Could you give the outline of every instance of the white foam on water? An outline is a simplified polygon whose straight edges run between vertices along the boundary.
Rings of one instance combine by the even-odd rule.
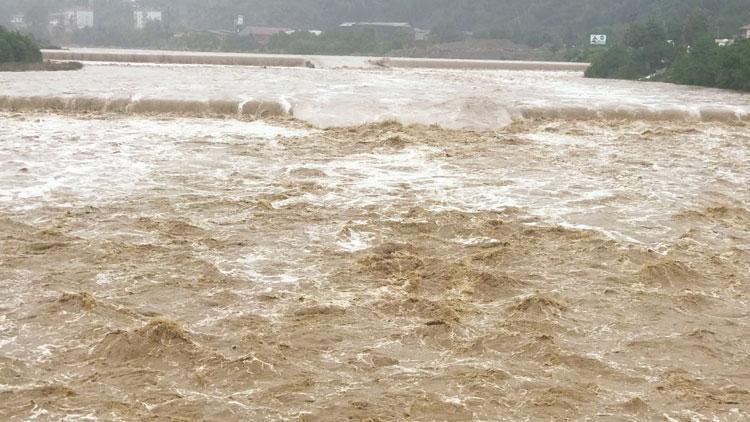
[[[49,411],[45,409],[40,407],[36,404],[34,404],[34,408],[32,409],[31,413],[28,417],[28,420],[36,420],[41,417],[49,415]]]
[[[487,244],[491,244],[499,242],[499,240],[493,238],[485,237],[473,237],[465,238],[459,237],[452,240],[454,242],[458,244],[469,246],[483,245]]]
[[[87,64],[82,71],[74,72],[32,72],[20,74],[6,74],[0,82],[0,96],[35,97],[125,98],[166,101],[204,101],[208,99],[243,103],[252,98],[277,103],[282,111],[293,111],[295,116],[320,127],[343,126],[394,119],[407,123],[436,124],[451,128],[490,129],[501,127],[524,114],[590,119],[605,118],[693,119],[736,120],[750,116],[750,106],[743,94],[706,88],[682,87],[669,84],[587,79],[579,72],[516,71],[512,70],[402,69],[395,70],[331,68],[314,70],[294,68],[255,68],[228,66],[193,67],[181,65],[145,66]]]
[[[656,143],[648,156],[639,155],[635,145],[620,145],[613,133],[591,133],[578,136],[543,132],[517,135],[530,144],[503,145],[461,162],[441,158],[442,148],[413,145],[398,151],[374,152],[301,160],[277,140],[283,137],[303,137],[313,131],[265,123],[215,119],[130,117],[122,119],[90,120],[52,115],[27,119],[4,118],[0,152],[0,205],[18,210],[52,203],[64,206],[103,203],[119,198],[165,194],[164,186],[199,197],[220,194],[226,200],[243,200],[260,195],[285,194],[275,178],[293,176],[292,170],[303,168],[322,172],[312,178],[326,189],[285,196],[270,203],[275,209],[302,204],[351,207],[403,207],[406,202],[433,210],[490,211],[519,208],[547,223],[597,230],[614,239],[653,244],[669,234],[671,214],[709,188],[704,169],[718,166],[708,161],[712,154],[690,155],[685,151],[723,148],[721,130],[715,128],[706,133],[681,135],[688,148],[682,152],[658,150]],[[672,107],[675,97],[703,103],[681,89],[648,83],[649,97],[640,85],[613,83],[606,95],[597,81],[583,81],[564,72],[465,73],[427,70],[382,72],[376,71],[324,70],[308,81],[306,70],[294,69],[266,71],[229,68],[217,69],[203,69],[220,80],[216,89],[226,89],[222,77],[240,82],[235,93],[244,98],[263,98],[260,94],[239,92],[257,77],[268,77],[268,84],[288,88],[296,110],[309,106],[338,117],[395,115],[408,120],[417,112],[457,122],[488,110],[492,120],[520,104],[501,99],[541,82],[550,92],[535,86],[532,96],[523,100],[532,105],[545,104],[553,97],[560,101],[582,100],[591,93],[593,107],[600,101],[642,101],[649,107]],[[138,91],[149,97],[182,90],[191,73],[176,67],[139,75],[164,76],[168,86],[149,86],[149,81]],[[743,149],[736,149],[731,159],[738,165],[721,167],[718,173],[723,180],[742,186],[750,180],[740,164],[750,162]],[[367,247],[369,240],[356,234],[338,240],[341,249],[354,251]],[[549,168],[525,165],[517,159],[526,153],[538,161],[547,160]],[[132,75],[114,67],[111,78],[127,86]],[[601,164],[622,161],[623,172],[604,171]],[[0,86],[27,86],[32,82],[0,81]],[[214,223],[195,220],[191,223],[210,230]],[[193,94],[200,99],[216,97],[199,89]],[[248,275],[267,277],[263,272],[250,268]],[[455,87],[471,83],[471,87],[456,94]],[[116,86],[104,93],[121,95]],[[735,104],[736,97],[729,95],[728,105]],[[352,104],[353,97],[366,106]],[[428,82],[433,89],[421,92]],[[495,91],[499,98],[486,98]]]
[[[294,271],[283,271],[284,265],[280,265],[278,254],[273,253],[273,251],[267,250],[254,249],[252,253],[237,259],[203,253],[201,257],[216,266],[221,273],[258,283],[277,284],[292,284],[297,283],[300,279],[299,273],[305,273],[305,269],[301,268],[295,267]]]
[[[340,249],[349,252],[355,252],[369,248],[372,244],[375,238],[375,234],[371,233],[348,230],[346,238],[337,242]]]
[[[311,133],[306,130],[283,127],[260,121],[248,122],[235,120],[134,118],[107,120],[87,120],[53,115],[29,119],[2,119],[3,125],[2,143],[0,147],[0,163],[8,163],[0,166],[0,203],[18,207],[28,207],[35,202],[66,198],[95,203],[129,195],[149,185],[152,174],[175,170],[170,166],[179,166],[180,159],[185,159],[184,165],[192,166],[184,146],[197,140],[210,147],[223,144],[248,145],[259,142],[271,143],[279,136],[290,137]],[[216,177],[230,178],[230,170],[213,168]]]
[[[5,346],[10,344],[14,344],[17,339],[17,336],[10,336],[6,337],[0,338],[0,349]]]
[[[91,414],[68,414],[63,416],[61,420],[67,422],[71,422],[88,421],[95,422],[99,420],[95,415]]]

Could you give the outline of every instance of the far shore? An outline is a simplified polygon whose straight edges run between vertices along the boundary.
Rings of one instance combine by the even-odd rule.
[[[522,70],[583,72],[589,67],[589,63],[509,60],[481,60],[416,58],[361,56],[309,55],[237,53],[152,50],[108,49],[94,48],[74,48],[61,50],[41,50],[45,60],[73,60],[80,61],[167,64],[218,65],[268,67],[303,67],[326,68],[351,67],[380,68],[378,67],[478,70]]]

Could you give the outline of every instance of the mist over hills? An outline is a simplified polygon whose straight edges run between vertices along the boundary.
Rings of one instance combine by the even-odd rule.
[[[589,32],[608,32],[615,36],[628,24],[654,18],[669,30],[678,31],[681,22],[692,13],[700,12],[708,18],[712,31],[718,37],[727,37],[736,34],[739,27],[750,22],[750,0],[273,0],[139,0],[138,5],[162,9],[171,29],[231,29],[235,18],[239,14],[245,15],[245,24],[324,30],[348,21],[402,21],[411,23],[415,27],[446,32],[455,31],[472,33],[481,38],[505,38],[520,43],[535,46],[553,42],[572,44],[583,41]],[[9,21],[12,14],[44,9],[52,11],[66,7],[92,5],[98,12],[98,25],[117,26],[120,16],[124,22],[129,22],[130,16],[122,16],[134,3],[130,0],[0,0],[0,21]]]
[[[198,0],[144,0],[143,4],[153,5],[168,10],[183,24],[217,26],[241,12],[254,24],[310,28],[327,28],[345,21],[407,21],[416,26],[429,29],[440,26],[450,26],[467,31],[500,31],[510,34],[534,31],[543,32],[588,31],[597,27],[626,24],[653,17],[667,23],[673,19],[681,19],[695,11],[703,11],[712,21],[717,31],[733,33],[750,18],[750,1],[746,0],[276,0],[272,2],[257,0],[220,0],[209,2]]]

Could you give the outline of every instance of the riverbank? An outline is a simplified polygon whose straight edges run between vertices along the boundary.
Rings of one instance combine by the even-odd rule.
[[[83,64],[75,61],[63,62],[44,61],[42,62],[18,63],[15,62],[11,63],[0,63],[0,72],[17,72],[40,71],[68,71],[79,70],[83,68]]]

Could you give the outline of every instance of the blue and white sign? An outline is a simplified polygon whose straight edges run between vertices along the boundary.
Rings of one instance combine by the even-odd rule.
[[[601,34],[592,34],[590,37],[590,44],[593,45],[606,45],[607,43],[607,35]]]

